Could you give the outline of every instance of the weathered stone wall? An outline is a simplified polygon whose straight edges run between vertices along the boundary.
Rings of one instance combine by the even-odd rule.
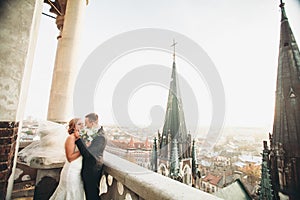
[[[42,10],[43,1],[41,0],[36,1],[28,0],[0,0],[0,23],[1,27],[0,32],[0,200],[5,198],[10,199],[10,195],[12,187],[16,149],[18,148],[18,132],[21,125],[24,112],[31,71],[35,45],[37,38],[38,27]]]

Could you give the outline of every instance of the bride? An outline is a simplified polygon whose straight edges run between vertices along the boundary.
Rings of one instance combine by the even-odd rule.
[[[75,144],[76,137],[79,137],[79,132],[83,127],[83,123],[80,118],[74,118],[69,122],[68,129],[69,136],[67,138],[65,142],[65,147],[66,161],[60,175],[60,179],[59,184],[52,196],[51,195],[50,200],[84,200],[85,197],[81,175],[82,161],[82,157]]]

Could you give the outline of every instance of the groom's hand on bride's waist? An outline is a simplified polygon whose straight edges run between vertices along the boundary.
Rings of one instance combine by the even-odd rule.
[[[91,145],[91,141],[87,141],[86,144],[87,148],[88,147]]]

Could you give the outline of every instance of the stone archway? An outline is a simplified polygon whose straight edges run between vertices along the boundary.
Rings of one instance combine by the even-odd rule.
[[[159,168],[158,169],[158,173],[163,175],[164,176],[168,176],[169,174],[168,170],[165,164],[160,164]]]
[[[188,185],[192,185],[192,171],[189,165],[185,165],[183,169],[183,183],[187,184]]]

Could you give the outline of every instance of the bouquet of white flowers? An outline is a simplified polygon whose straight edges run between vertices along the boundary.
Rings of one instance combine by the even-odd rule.
[[[80,136],[87,144],[87,142],[91,142],[98,134],[98,129],[96,128],[89,129],[85,128],[80,131]]]

